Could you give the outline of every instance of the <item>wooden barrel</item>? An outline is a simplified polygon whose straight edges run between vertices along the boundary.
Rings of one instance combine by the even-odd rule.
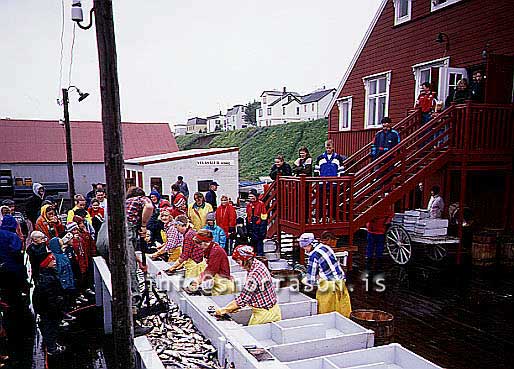
[[[23,178],[16,177],[15,180],[15,186],[23,186],[24,183]]]
[[[473,265],[480,266],[490,266],[494,264],[496,259],[497,251],[497,239],[496,235],[489,233],[482,233],[473,236],[472,251],[472,261]]]
[[[390,343],[393,341],[394,329],[394,316],[391,314],[380,310],[370,309],[359,309],[351,312],[350,319],[362,326],[375,332],[375,339],[374,337],[375,346],[385,345]]]
[[[511,242],[503,242],[500,247],[500,264],[507,266],[514,266],[514,241],[509,241]]]
[[[24,181],[24,185],[30,187],[32,187],[33,183],[32,178],[28,177],[30,178],[25,178]]]
[[[281,270],[277,270],[271,271],[271,275],[276,279],[280,280],[280,288],[292,286],[293,287],[299,287],[301,283],[301,272],[294,270],[290,270],[285,269]]]

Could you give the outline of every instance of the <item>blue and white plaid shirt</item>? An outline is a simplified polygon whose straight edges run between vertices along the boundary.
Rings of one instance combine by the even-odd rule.
[[[307,274],[307,282],[312,285],[316,284],[318,277],[328,281],[341,280],[345,280],[345,275],[339,263],[336,258],[333,250],[326,244],[318,243],[310,253]]]

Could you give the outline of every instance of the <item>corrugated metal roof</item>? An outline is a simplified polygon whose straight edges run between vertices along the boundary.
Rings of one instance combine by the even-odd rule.
[[[2,155],[0,155],[0,163],[66,163],[65,131],[58,121],[0,119],[0,147],[2,147]],[[179,150],[174,137],[167,123],[122,123],[125,159],[174,152]],[[102,123],[97,121],[75,121],[71,123],[72,136],[73,162],[78,162],[104,163]]]

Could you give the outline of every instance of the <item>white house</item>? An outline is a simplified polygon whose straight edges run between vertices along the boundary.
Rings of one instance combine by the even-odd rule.
[[[325,112],[333,97],[337,89],[322,89],[313,92],[309,94],[302,97],[301,107],[301,111],[300,113],[302,121],[315,120],[320,119],[325,117]]]
[[[336,89],[322,89],[303,96],[295,92],[287,92],[285,87],[282,92],[274,90],[270,91],[264,91],[261,95],[261,108],[257,113],[257,123],[259,127],[270,126],[292,122],[312,120],[323,118],[326,107],[328,106]]]
[[[171,189],[171,185],[175,183],[179,175],[184,177],[190,191],[189,202],[193,201],[193,194],[198,191],[204,193],[208,190],[209,185],[213,180],[219,184],[218,195],[226,194],[236,203],[238,195],[239,173],[239,165],[238,158],[239,148],[235,147],[227,148],[196,149],[180,151],[165,154],[141,157],[125,161],[126,180],[137,179],[147,194],[154,187],[164,194],[169,196]]]
[[[227,118],[220,110],[220,113],[209,117],[207,117],[207,132],[210,133],[217,131],[222,131],[226,130],[227,122]]]
[[[185,135],[187,132],[187,125],[185,124],[175,124],[174,127],[174,135],[177,136]]]
[[[245,115],[245,106],[238,104],[227,110],[226,119],[226,130],[234,130],[244,128],[246,128],[247,124],[244,119]]]

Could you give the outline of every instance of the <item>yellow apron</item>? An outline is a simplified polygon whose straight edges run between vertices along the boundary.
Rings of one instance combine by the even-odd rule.
[[[182,252],[182,248],[181,247],[177,247],[172,249],[168,252],[168,262],[176,262],[179,258]]]
[[[195,278],[199,276],[206,268],[206,262],[204,261],[197,263],[191,259],[189,259],[184,263],[183,267],[185,268],[185,278]]]
[[[252,315],[249,321],[248,325],[255,325],[268,323],[278,321],[282,319],[280,307],[277,302],[271,309],[267,309],[259,308],[252,307]]]
[[[164,230],[162,230],[161,229],[160,234],[164,245],[167,241],[167,236]]]
[[[321,314],[336,311],[340,313],[345,317],[349,317],[351,312],[351,306],[350,297],[344,281],[343,280],[331,281],[320,279],[316,296],[318,303],[318,314]]]
[[[216,296],[235,293],[235,283],[233,280],[219,276],[217,273],[213,278],[213,282],[214,282],[213,286],[211,290],[211,294],[212,296]]]

